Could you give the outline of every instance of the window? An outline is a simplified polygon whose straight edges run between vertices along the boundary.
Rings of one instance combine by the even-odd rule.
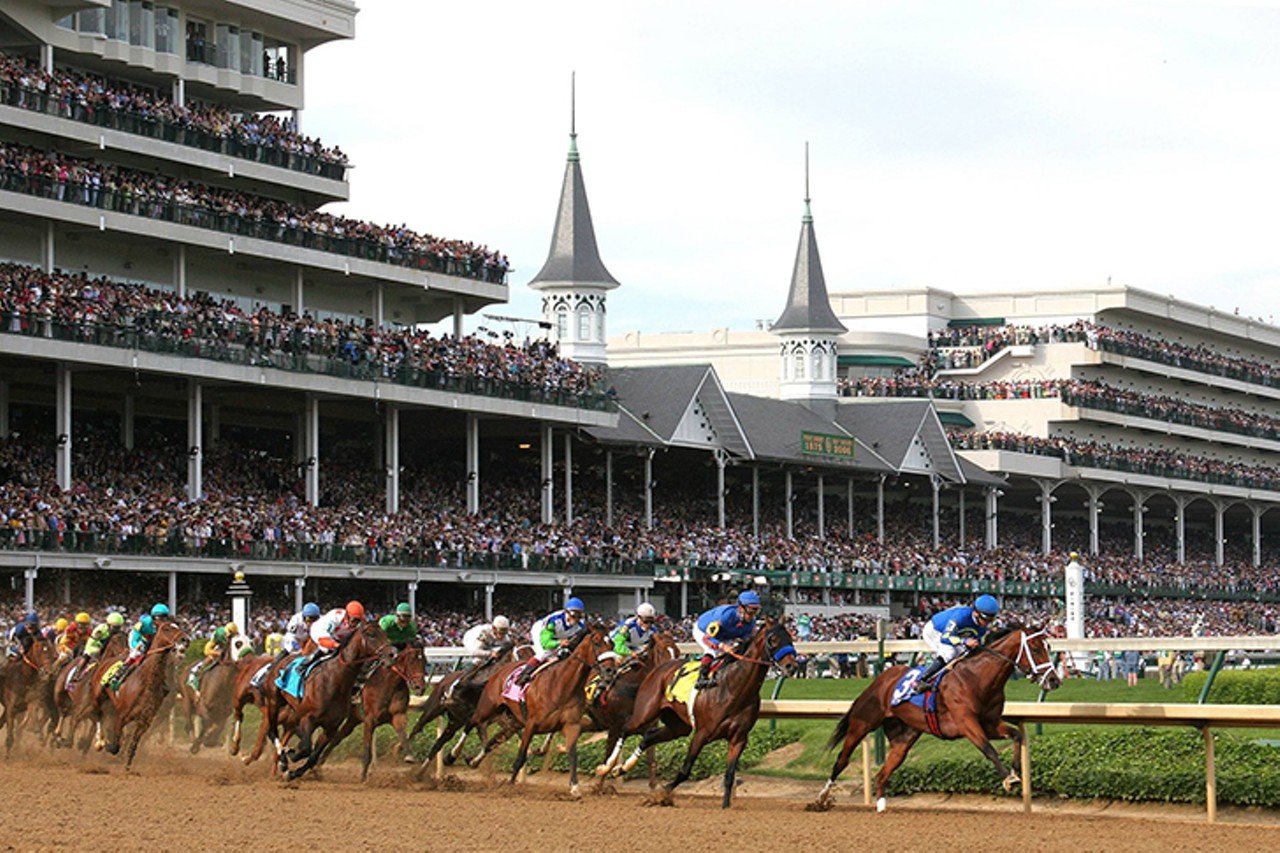
[[[106,31],[106,18],[109,10],[99,9],[80,11],[78,18],[80,32],[89,34],[104,35]]]
[[[126,0],[113,0],[110,8],[106,10],[106,37],[127,43],[129,34],[129,6]]]
[[[55,25],[67,29],[75,29],[75,14],[69,14],[55,21]]]
[[[578,324],[578,340],[587,341],[592,339],[592,318],[590,308],[583,306],[577,310]]]
[[[815,380],[822,380],[824,377],[824,353],[820,350],[814,350],[812,357],[812,375]]]
[[[214,51],[212,45],[209,41],[209,28],[208,23],[188,18],[186,28],[186,44],[188,61],[209,64],[213,64],[212,60]]]
[[[801,352],[797,352],[794,357],[794,368],[793,379],[800,380],[805,378],[805,355]]]
[[[163,6],[156,8],[154,12],[154,39],[155,49],[159,52],[171,54],[178,54],[178,46],[177,35],[179,31],[179,14],[177,9]]]
[[[603,304],[601,304],[596,314],[597,326],[597,332],[596,339],[601,342],[605,342],[605,312]]]
[[[558,340],[565,340],[568,336],[568,310],[562,307],[556,311],[556,334]]]

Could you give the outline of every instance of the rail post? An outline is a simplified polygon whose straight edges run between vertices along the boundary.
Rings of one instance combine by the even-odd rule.
[[[876,630],[878,653],[878,660],[875,675],[880,676],[886,669],[885,644],[886,623],[884,619],[877,619]],[[886,741],[882,726],[876,728],[874,741],[875,751],[875,760],[878,765],[882,765],[886,755]]]
[[[782,687],[786,679],[785,675],[779,675],[775,682],[771,695],[771,700],[776,700],[779,698]],[[770,731],[776,731],[777,718],[770,718]]]
[[[1206,704],[1212,686],[1225,660],[1226,650],[1219,650],[1216,655],[1207,676],[1206,681],[1198,697],[1197,704]]]
[[[1048,692],[1045,688],[1041,688],[1037,698],[1037,703],[1042,703],[1046,700]],[[1043,724],[1038,721],[1035,725],[1035,732],[1037,736],[1043,735]]]
[[[1217,804],[1216,799],[1216,775],[1215,742],[1214,736],[1210,726],[1206,724],[1201,729],[1204,738],[1206,755],[1205,764],[1207,823],[1216,823]]]
[[[1020,751],[1021,759],[1021,773],[1022,801],[1024,813],[1030,813],[1032,805],[1032,784],[1029,739],[1026,724],[1020,721],[1018,725],[1021,735]]]
[[[447,744],[435,753],[434,766],[435,777],[438,783],[443,779],[444,765],[444,751],[448,746]],[[437,717],[436,726],[436,737],[437,741],[442,737],[444,730],[444,717]]]
[[[864,805],[868,806],[872,806],[871,779],[871,747],[870,742],[865,739],[861,743]]]

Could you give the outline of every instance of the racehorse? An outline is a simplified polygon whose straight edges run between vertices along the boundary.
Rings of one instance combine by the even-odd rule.
[[[123,655],[127,640],[124,633],[117,631],[110,636],[96,659],[85,661],[77,657],[72,659],[71,664],[57,673],[53,685],[53,700],[59,715],[58,722],[54,732],[54,745],[67,748],[73,744],[76,730],[80,721],[90,714],[95,692],[92,686],[94,681],[93,674],[102,671],[101,661],[108,658],[117,659]]]
[[[533,648],[527,644],[515,646],[509,644],[495,651],[492,657],[466,669],[448,673],[433,688],[416,723],[407,738],[411,741],[427,724],[447,714],[446,726],[433,743],[415,775],[420,777],[430,762],[449,740],[457,733],[459,737],[453,748],[445,753],[444,764],[452,765],[460,755],[467,735],[472,729],[471,720],[486,682],[503,662],[523,662],[533,654]]]
[[[0,726],[5,726],[5,755],[9,756],[18,738],[29,704],[34,700],[39,706],[51,701],[52,694],[47,690],[47,681],[56,658],[56,652],[52,643],[42,637],[36,637],[29,648],[19,656],[8,658],[0,672],[0,703],[4,703],[0,715]],[[50,716],[56,712],[51,709],[44,708]]]
[[[186,633],[174,622],[166,620],[158,622],[156,632],[143,656],[116,688],[106,684],[99,695],[98,705],[102,720],[102,739],[98,744],[114,755],[119,753],[126,727],[133,726],[127,743],[125,768],[130,769],[140,742],[158,713],[165,698],[172,690],[170,675],[170,655],[176,651],[180,654],[185,648]]]
[[[621,767],[621,773],[631,770],[645,751],[654,746],[692,733],[685,760],[675,778],[665,786],[657,805],[672,805],[671,792],[689,777],[694,762],[706,744],[722,739],[729,741],[722,807],[730,807],[738,761],[760,712],[760,689],[767,674],[775,664],[784,675],[792,675],[798,667],[792,636],[781,623],[766,619],[741,651],[729,650],[730,659],[719,669],[714,686],[695,692],[691,703],[671,698],[669,687],[680,676],[682,661],[660,664],[641,684],[633,712],[625,727],[628,734],[645,731],[641,743]],[[618,776],[619,770],[606,764],[606,771]]]
[[[195,666],[204,666],[204,660],[181,668],[179,675],[179,696],[183,712],[186,717],[187,733],[191,738],[190,752],[195,755],[202,746],[214,746],[224,730],[226,721],[231,713],[232,695],[240,669],[231,658],[231,651],[229,643],[223,654],[200,674],[198,690],[190,684],[190,673]]]
[[[1002,720],[1005,684],[1016,669],[1048,691],[1061,685],[1048,650],[1046,632],[1016,625],[990,634],[984,643],[949,666],[950,672],[937,683],[937,736],[948,741],[964,737],[976,746],[1001,775],[1003,788],[1008,792],[1019,783],[1021,732]],[[884,811],[887,804],[884,794],[887,782],[922,733],[930,730],[924,709],[907,700],[892,706],[893,693],[908,667],[896,666],[886,669],[852,703],[849,710],[839,722],[828,744],[828,750],[844,742],[828,780],[810,810],[828,810],[834,802],[833,786],[848,763],[853,750],[866,735],[882,725],[891,747],[876,777],[877,811]],[[1004,738],[1014,741],[1017,770],[1005,767],[990,740]]]
[[[594,729],[607,732],[605,762],[596,768],[596,774],[603,780],[610,766],[617,762],[625,739],[625,728],[634,708],[640,685],[650,672],[660,665],[681,657],[676,644],[667,633],[658,632],[653,634],[642,650],[629,658],[614,671],[601,674],[598,688],[588,703],[587,710]],[[656,763],[652,751],[649,755],[650,782],[652,787],[655,782]]]
[[[244,657],[238,662],[235,679],[232,690],[231,709],[233,724],[231,736],[228,746],[229,754],[235,756],[239,752],[245,707],[250,704],[256,704],[261,711],[259,729],[254,748],[242,761],[247,765],[259,758],[265,745],[269,724],[267,711],[268,703],[276,701],[275,693],[277,689],[274,683],[282,665],[297,655],[283,656],[262,655],[254,657]],[[268,670],[258,679],[259,685],[255,686],[252,681],[265,666]]]
[[[319,663],[307,677],[304,695],[300,700],[285,691],[276,690],[277,701],[268,703],[269,726],[274,731],[278,728],[283,734],[276,738],[277,768],[291,780],[298,778],[314,767],[323,756],[325,743],[335,736],[350,712],[351,697],[358,675],[365,664],[379,659],[389,664],[394,659],[395,649],[376,622],[362,622],[336,655]],[[295,733],[298,737],[298,748],[286,751],[282,748]],[[289,764],[297,762],[302,763],[290,770]],[[318,738],[312,739],[320,731],[324,738]]]
[[[363,724],[363,749],[361,781],[366,781],[373,754],[374,733],[378,726],[390,723],[397,736],[400,750],[406,762],[414,762],[406,731],[410,692],[421,693],[426,688],[425,659],[421,645],[410,644],[396,656],[391,663],[378,667],[369,675],[361,689],[360,702],[352,704],[350,713],[336,736],[326,744],[326,753],[330,752],[358,726]]]
[[[577,742],[583,728],[586,701],[583,687],[596,665],[597,656],[609,647],[603,630],[589,627],[572,640],[563,659],[541,672],[528,684],[520,700],[507,697],[506,682],[517,664],[502,666],[487,681],[471,723],[479,728],[505,712],[513,716],[522,729],[520,746],[513,766],[511,781],[515,782],[528,758],[530,743],[534,735],[562,731],[570,763],[570,795],[577,796],[579,792],[577,777]],[[484,743],[480,752],[470,763],[474,768],[504,737],[500,731]]]

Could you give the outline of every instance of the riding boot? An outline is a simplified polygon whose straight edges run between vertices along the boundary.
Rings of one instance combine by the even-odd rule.
[[[938,673],[946,664],[946,660],[938,655],[930,664],[917,680],[913,689],[913,693],[918,694],[926,693],[932,684],[933,680]]]
[[[715,686],[715,681],[710,671],[714,658],[711,654],[704,654],[701,659],[698,679],[694,685],[696,689],[701,690]]]

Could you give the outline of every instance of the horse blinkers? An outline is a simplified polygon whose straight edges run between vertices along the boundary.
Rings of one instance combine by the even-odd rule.
[[[784,677],[791,677],[800,669],[791,635],[781,623],[776,623],[768,628],[769,634],[766,643],[766,649],[772,662],[780,671]]]

